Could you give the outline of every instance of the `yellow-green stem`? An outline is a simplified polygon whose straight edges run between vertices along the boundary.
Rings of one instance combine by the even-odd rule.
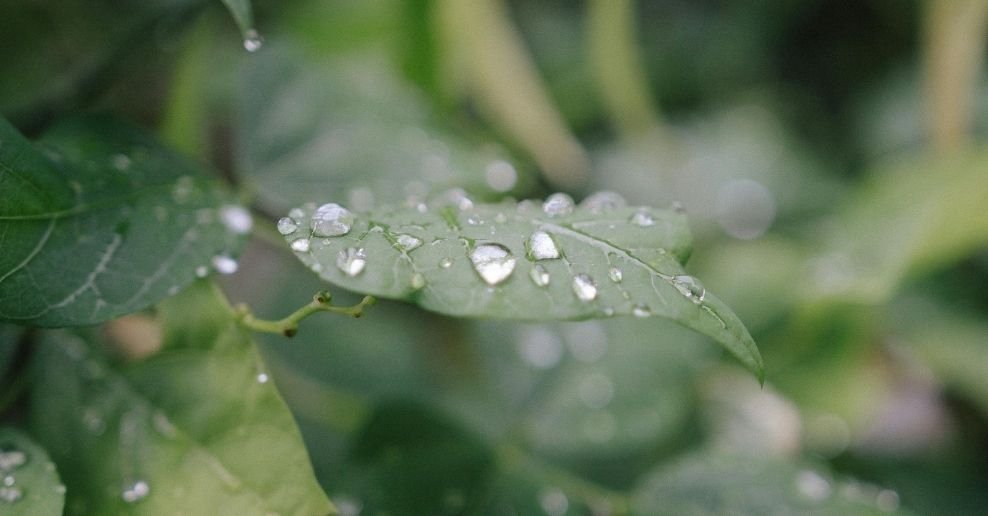
[[[281,320],[265,320],[256,318],[250,311],[248,307],[242,304],[237,307],[237,317],[240,324],[249,329],[260,332],[280,334],[289,337],[294,336],[297,332],[299,322],[310,315],[317,312],[328,312],[346,315],[356,318],[361,317],[365,308],[369,307],[376,303],[376,299],[371,296],[366,296],[356,305],[343,307],[331,305],[331,296],[329,292],[324,291],[316,294],[311,302]]]

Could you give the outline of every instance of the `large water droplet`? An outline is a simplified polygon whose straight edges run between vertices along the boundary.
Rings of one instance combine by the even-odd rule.
[[[26,453],[11,446],[4,446],[0,454],[0,471],[5,472],[10,472],[26,464],[28,457]]]
[[[147,497],[150,492],[150,486],[145,480],[137,480],[124,488],[123,492],[120,494],[123,500],[128,503],[134,503]]]
[[[290,245],[293,250],[297,252],[308,252],[310,249],[310,240],[306,238],[302,238],[293,241]]]
[[[4,486],[0,488],[0,501],[10,504],[16,503],[23,498],[23,491],[20,487],[12,486]]]
[[[527,243],[529,256],[534,260],[543,260],[559,258],[560,254],[558,249],[552,237],[546,232],[541,230],[533,233]]]
[[[212,258],[212,264],[214,269],[221,274],[234,274],[238,269],[238,262],[229,256],[221,255],[217,255]]]
[[[350,277],[356,276],[362,272],[365,268],[367,255],[363,248],[357,248],[351,247],[340,251],[337,255],[336,264],[339,269]]]
[[[549,285],[551,279],[549,273],[542,265],[536,264],[530,271],[530,278],[536,286],[545,287]]]
[[[572,285],[573,291],[580,300],[585,301],[593,301],[597,296],[598,292],[597,287],[593,279],[589,275],[583,274],[578,274],[573,278]]]
[[[258,51],[263,45],[263,39],[255,29],[249,29],[244,35],[243,46],[247,51],[252,53]]]
[[[655,223],[653,216],[649,212],[644,210],[640,210],[633,214],[630,219],[630,222],[636,226],[645,227],[653,226]]]
[[[354,220],[354,216],[349,210],[335,203],[328,203],[319,207],[313,215],[311,223],[311,228],[314,235],[326,237],[340,236],[345,235],[350,232]]]
[[[614,267],[610,267],[608,271],[608,276],[611,281],[616,283],[620,283],[623,279],[623,273],[620,268]]]
[[[632,310],[632,314],[636,317],[640,318],[644,318],[648,317],[652,315],[652,311],[647,305],[639,303],[633,306]]]
[[[545,214],[551,217],[562,216],[572,213],[574,206],[574,202],[571,196],[564,193],[555,193],[548,197],[543,204],[542,209]]]
[[[694,304],[701,304],[705,297],[705,289],[698,279],[692,276],[686,275],[679,275],[672,278],[672,283],[679,292],[691,300]]]
[[[480,244],[472,250],[469,256],[475,270],[488,285],[496,285],[507,279],[514,270],[516,260],[508,248],[501,244],[496,243]]]
[[[620,195],[614,192],[608,191],[599,191],[584,199],[580,206],[587,209],[592,213],[597,214],[624,207],[626,203],[625,199]]]
[[[422,245],[422,240],[414,236],[406,234],[399,234],[396,238],[397,245],[402,251],[407,252],[414,250]]]
[[[245,234],[249,233],[253,226],[253,219],[251,215],[246,209],[241,206],[235,205],[226,205],[220,208],[220,216],[221,220],[228,230],[235,234]]]
[[[289,235],[295,232],[298,228],[298,222],[296,219],[289,217],[283,217],[277,221],[277,228],[278,232],[282,235]]]

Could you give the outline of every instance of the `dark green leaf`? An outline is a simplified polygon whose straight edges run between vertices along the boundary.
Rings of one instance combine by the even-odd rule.
[[[299,433],[248,335],[234,322],[228,309],[209,284],[199,283],[166,305],[166,333],[163,351],[145,361],[113,367],[102,357],[95,337],[85,340],[63,331],[48,333],[38,352],[31,418],[34,430],[61,468],[68,487],[72,513],[113,514],[121,512],[211,514],[327,514],[333,509],[314,479]]]
[[[23,330],[24,329],[17,326],[5,324],[0,324],[0,381],[2,381],[12,364]]]
[[[256,32],[253,27],[254,24],[251,0],[220,0],[227,8],[234,19],[245,40],[245,46],[250,52],[258,49],[252,45],[259,45],[260,41]]]
[[[138,130],[108,119],[86,118],[66,121],[47,133],[40,145],[44,153],[30,144],[4,121],[0,120],[0,284],[0,320],[47,327],[91,324],[141,309],[180,290],[198,276],[207,274],[211,265],[218,270],[230,272],[237,267],[233,259],[251,226],[250,216],[215,179],[207,178],[197,165],[175,155]]]
[[[9,516],[60,516],[63,512],[66,488],[61,483],[54,464],[50,461],[45,450],[21,432],[9,427],[0,427],[0,475],[4,483],[0,487],[0,513]]]
[[[326,280],[357,292],[412,301],[426,309],[457,316],[538,320],[565,319],[575,320],[616,315],[659,316],[668,318],[716,339],[760,378],[762,371],[761,357],[747,330],[728,307],[704,289],[697,279],[687,275],[682,266],[690,252],[690,236],[685,217],[676,211],[624,206],[614,195],[593,196],[575,210],[569,197],[557,193],[543,205],[532,202],[477,205],[454,189],[428,204],[379,210],[357,217],[336,204],[308,205],[292,211],[280,228],[301,260]]]

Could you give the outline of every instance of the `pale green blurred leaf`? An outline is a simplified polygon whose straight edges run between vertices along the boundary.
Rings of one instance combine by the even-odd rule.
[[[226,6],[245,39],[245,45],[249,45],[248,39],[257,37],[256,33],[252,34],[254,24],[251,0],[220,0]]]
[[[22,432],[10,427],[0,427],[0,473],[3,477],[3,486],[0,486],[0,512],[8,516],[60,516],[63,512],[65,497],[65,489],[60,480],[54,464],[50,460],[45,450]]]

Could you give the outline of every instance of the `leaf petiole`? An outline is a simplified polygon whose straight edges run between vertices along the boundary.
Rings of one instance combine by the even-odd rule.
[[[358,318],[362,316],[364,309],[374,305],[377,300],[372,296],[365,296],[358,304],[351,306],[337,306],[331,305],[331,294],[327,291],[322,291],[314,295],[312,301],[294,312],[283,319],[271,321],[256,318],[245,304],[241,304],[236,307],[236,317],[239,323],[249,329],[260,332],[281,334],[289,338],[296,334],[299,322],[310,315],[317,312],[332,312]]]

